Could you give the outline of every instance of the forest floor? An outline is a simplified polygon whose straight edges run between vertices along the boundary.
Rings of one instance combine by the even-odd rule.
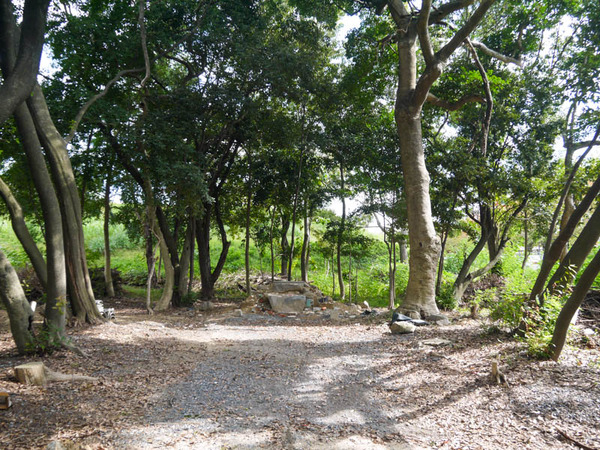
[[[526,356],[523,345],[478,321],[453,315],[451,325],[420,327],[411,335],[390,335],[384,314],[336,321],[313,315],[286,317],[261,313],[236,316],[234,301],[218,303],[210,314],[184,309],[148,316],[142,308],[143,300],[121,299],[105,300],[105,307],[115,307],[117,319],[98,326],[69,329],[71,340],[89,355],[85,358],[69,352],[58,352],[46,357],[17,357],[4,310],[0,312],[0,391],[9,392],[14,406],[0,412],[0,448],[44,448],[56,440],[68,449],[139,449],[152,448],[245,449],[249,448],[298,449],[404,449],[427,448],[458,449],[501,449],[600,448],[600,352],[596,349],[566,349],[560,363],[532,360]],[[43,387],[17,385],[12,368],[27,361],[42,361],[54,371],[98,377],[96,382],[55,382]],[[497,360],[508,381],[508,386],[495,384],[490,379],[491,362]]]

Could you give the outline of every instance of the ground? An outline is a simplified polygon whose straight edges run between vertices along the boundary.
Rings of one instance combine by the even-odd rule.
[[[535,449],[588,447],[600,449],[600,353],[594,349],[567,349],[560,363],[527,359],[522,345],[503,333],[488,328],[480,322],[454,315],[451,325],[422,327],[410,335],[391,335],[383,314],[335,321],[319,316],[282,317],[277,315],[244,313],[241,317],[232,303],[221,303],[208,315],[187,308],[149,316],[142,309],[143,300],[118,299],[105,301],[105,306],[116,308],[116,319],[103,325],[69,330],[72,341],[89,355],[85,358],[66,351],[43,357],[17,357],[4,314],[0,317],[0,391],[9,392],[14,406],[0,412],[0,447],[5,448],[44,448],[54,440],[71,449],[196,448],[200,449],[289,448],[403,449],[426,448],[461,449]],[[11,368],[23,362],[40,360],[54,371],[98,377],[98,382],[52,382],[44,388],[17,385]],[[495,360],[506,375],[508,386],[490,381],[490,366]]]

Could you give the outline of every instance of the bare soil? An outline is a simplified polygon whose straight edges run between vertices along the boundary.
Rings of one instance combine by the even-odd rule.
[[[116,308],[116,319],[103,325],[68,330],[72,341],[89,354],[86,358],[65,351],[44,357],[17,357],[4,312],[0,312],[0,391],[9,392],[14,406],[0,412],[0,448],[44,448],[56,440],[69,449],[109,449],[192,448],[205,449],[286,448],[403,449],[426,448],[455,449],[511,449],[600,448],[600,352],[596,349],[568,348],[559,363],[528,359],[522,345],[506,334],[486,329],[479,321],[453,316],[451,325],[420,327],[412,335],[390,335],[385,314],[334,321],[318,316],[283,317],[264,313],[236,315],[234,302],[219,302],[210,314],[185,309],[149,316],[142,310],[143,300],[117,299],[105,301],[105,306]],[[43,387],[22,386],[15,381],[12,368],[20,363],[40,360],[54,371],[99,377],[97,382],[56,382]],[[508,379],[508,386],[491,382],[490,367],[495,360]],[[449,342],[430,342],[435,337]]]

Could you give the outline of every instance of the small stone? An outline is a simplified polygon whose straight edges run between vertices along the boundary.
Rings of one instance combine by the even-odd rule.
[[[334,309],[329,311],[329,315],[332,320],[338,320],[340,317],[340,310],[336,309]]]
[[[364,308],[368,311],[372,310],[371,309],[371,308],[368,302],[366,301],[364,301],[363,304]]]
[[[449,325],[450,323],[449,319],[445,316],[440,314],[433,314],[428,316],[424,319],[426,320],[430,323],[438,325]]]
[[[440,338],[431,338],[433,339],[428,339],[421,341],[422,344],[430,346],[435,347],[450,345],[452,344],[452,341]]]
[[[214,308],[214,304],[210,301],[204,301],[200,303],[199,309],[202,311],[206,311],[210,310]]]
[[[243,311],[240,309],[236,309],[234,312],[234,314],[238,317],[242,317],[243,315]]]
[[[584,336],[589,337],[594,336],[596,334],[594,330],[590,328],[585,328],[582,332]]]
[[[394,322],[389,325],[392,334],[405,334],[414,333],[416,328],[416,326],[409,322],[403,321],[401,322]]]
[[[61,441],[52,441],[47,445],[46,450],[65,450],[65,447],[59,442]]]

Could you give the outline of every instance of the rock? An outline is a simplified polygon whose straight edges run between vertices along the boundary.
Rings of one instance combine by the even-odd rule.
[[[214,304],[210,301],[202,301],[199,307],[200,311],[206,311],[211,310],[214,308]]]
[[[431,339],[427,339],[420,342],[423,343],[421,344],[430,346],[435,347],[450,345],[452,344],[452,341],[440,338],[433,338]]]
[[[271,307],[275,312],[280,313],[301,313],[304,309],[306,305],[306,296],[302,295],[285,295],[269,294],[268,296]]]
[[[273,283],[272,290],[274,292],[280,293],[289,292],[294,292],[303,293],[309,288],[308,284],[302,281],[276,281]]]
[[[394,322],[389,325],[392,334],[405,334],[414,333],[416,328],[417,327],[413,324],[407,321],[402,321],[398,322]]]
[[[340,317],[340,311],[336,309],[334,309],[329,312],[329,315],[332,320],[338,320]]]
[[[589,337],[594,336],[596,334],[594,330],[590,328],[585,328],[582,332],[584,336]]]
[[[52,441],[47,445],[46,450],[66,450],[65,446],[62,445],[60,441]]]
[[[234,309],[234,313],[237,317],[241,317],[243,316],[243,312],[242,309],[236,309],[235,311]]]
[[[364,301],[363,304],[364,307],[367,311],[371,311],[371,308],[368,302],[366,301]]]
[[[445,316],[440,314],[434,314],[427,316],[425,319],[429,322],[438,325],[449,325],[450,323],[449,319]]]

